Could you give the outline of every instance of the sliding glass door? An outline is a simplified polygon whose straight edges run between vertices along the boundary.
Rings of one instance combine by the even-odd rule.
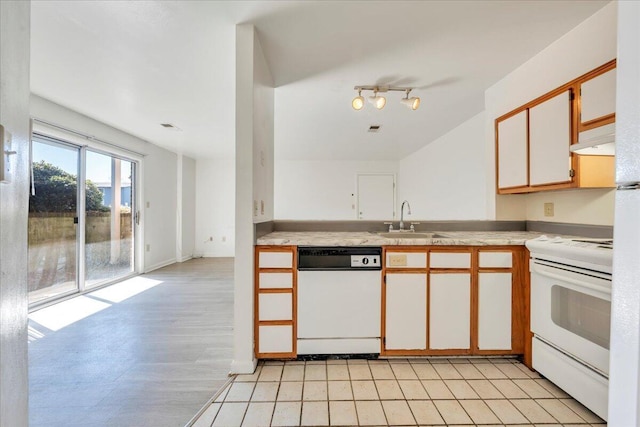
[[[41,136],[34,136],[32,143],[33,175],[34,193],[30,196],[29,222],[29,304],[36,304],[118,280],[135,273],[135,214],[136,161],[106,152],[94,150]]]
[[[78,255],[77,257],[78,187],[80,148],[72,145],[45,139],[33,140],[32,150],[33,168],[33,183],[29,206],[28,229],[28,286],[30,303],[38,302],[78,291],[77,269]]]
[[[85,281],[87,288],[131,274],[134,270],[134,229],[133,214],[135,210],[132,184],[135,172],[135,163],[106,154],[87,150],[86,156],[86,181],[87,195],[85,209]],[[100,191],[101,199],[96,196],[94,201],[89,195],[96,190]]]

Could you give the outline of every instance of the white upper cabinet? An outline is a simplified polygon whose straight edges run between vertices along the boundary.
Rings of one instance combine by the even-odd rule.
[[[612,69],[589,80],[581,84],[580,93],[580,97],[581,113],[580,122],[585,123],[615,113],[616,89],[616,69]]]
[[[561,183],[570,181],[571,160],[569,148],[571,143],[571,89],[558,95],[531,108],[529,112],[530,152],[530,186],[540,185]]]
[[[506,188],[519,187],[528,185],[527,166],[528,162],[527,143],[527,110],[525,110],[498,123],[498,188]]]

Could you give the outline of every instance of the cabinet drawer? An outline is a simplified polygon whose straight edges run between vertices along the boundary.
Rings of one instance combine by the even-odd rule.
[[[293,273],[289,272],[285,273],[259,273],[259,288],[265,289],[270,288],[292,288],[293,284]]]
[[[259,268],[293,268],[293,252],[259,252]]]
[[[386,269],[397,268],[426,268],[427,262],[426,252],[386,252]]]
[[[263,293],[259,295],[259,309],[258,318],[260,321],[273,320],[292,320],[292,293]]]
[[[484,268],[512,268],[512,252],[479,252],[479,267]]]
[[[430,268],[471,268],[471,253],[454,253],[434,252],[430,252]]]
[[[259,338],[258,353],[291,353],[293,350],[293,326],[289,325],[279,325],[275,326],[269,325],[259,326]]]

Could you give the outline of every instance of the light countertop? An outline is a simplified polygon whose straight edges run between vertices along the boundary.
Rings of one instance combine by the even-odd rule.
[[[444,245],[479,246],[524,245],[525,241],[539,237],[544,233],[523,231],[458,231],[454,232],[440,231],[427,232],[434,233],[439,237],[431,238],[411,238],[407,237],[397,238],[387,238],[372,232],[273,232],[257,239],[257,245],[270,245],[281,246],[285,245],[308,246],[365,246],[406,245]]]

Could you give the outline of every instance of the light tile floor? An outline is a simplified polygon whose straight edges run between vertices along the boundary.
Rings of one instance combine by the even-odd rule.
[[[515,359],[503,358],[452,358],[416,359],[300,361],[262,361],[253,375],[240,375],[216,398],[195,423],[194,427],[225,426],[303,426],[470,425],[584,426],[593,425],[604,426],[605,422],[550,382],[531,371]]]

